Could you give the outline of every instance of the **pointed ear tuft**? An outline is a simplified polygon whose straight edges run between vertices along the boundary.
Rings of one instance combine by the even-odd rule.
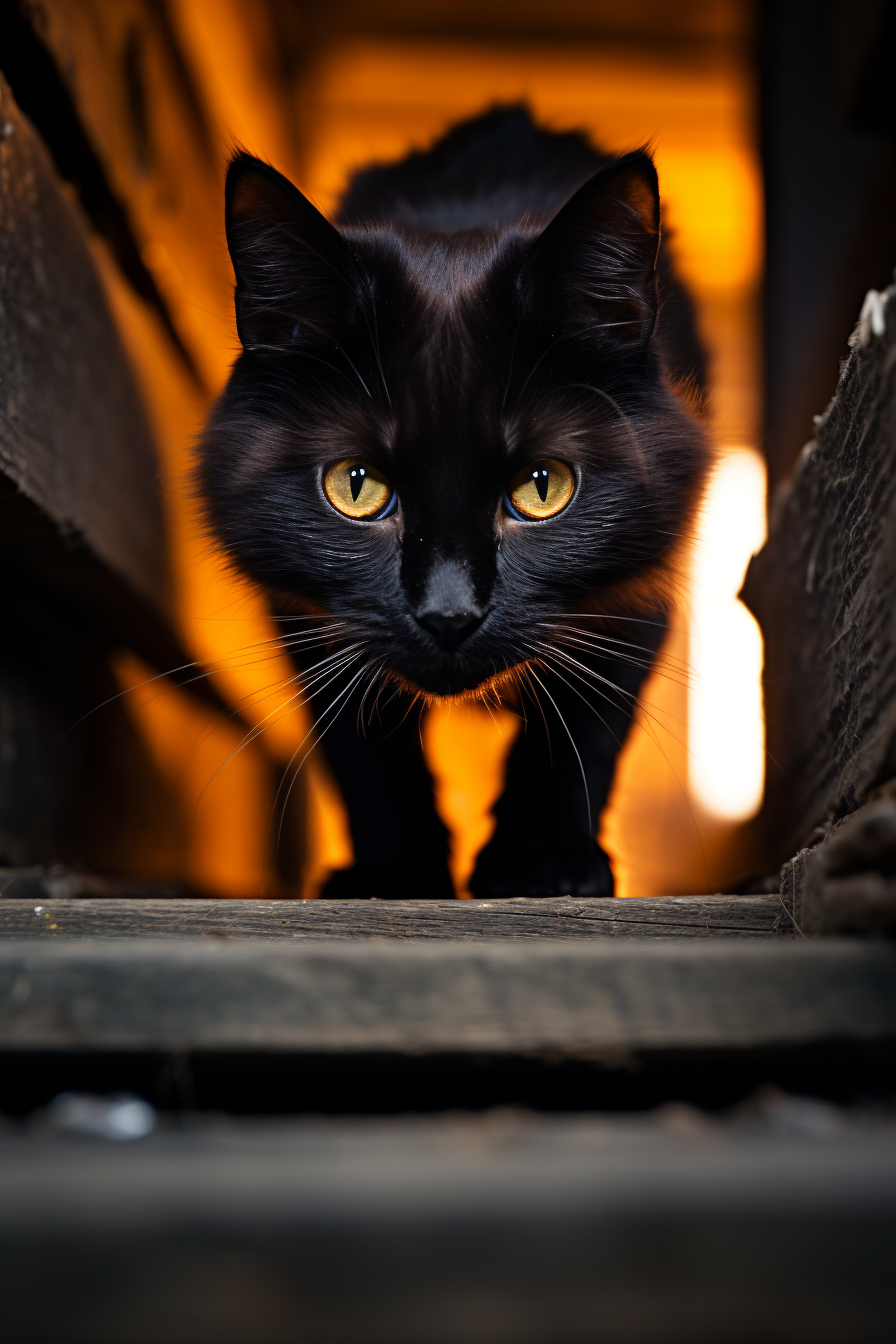
[[[563,207],[533,245],[528,272],[533,310],[548,316],[553,326],[590,336],[600,348],[630,349],[645,346],[653,332],[657,313],[657,287],[656,264],[660,238],[659,191],[656,170],[648,153],[638,150],[598,171]]]
[[[288,348],[303,329],[313,334],[331,329],[334,321],[344,313],[353,264],[347,244],[340,234],[286,178],[263,162],[241,152],[230,161],[225,188],[225,218],[227,242],[236,277],[236,312],[238,332],[243,347]]]

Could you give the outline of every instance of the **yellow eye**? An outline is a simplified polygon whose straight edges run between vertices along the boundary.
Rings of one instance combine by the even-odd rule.
[[[575,478],[571,468],[557,460],[549,459],[528,465],[514,477],[507,491],[507,498],[513,511],[528,519],[546,519],[558,513],[569,503],[575,488]]]
[[[394,492],[390,484],[377,469],[362,462],[346,459],[329,468],[324,478],[324,490],[332,506],[343,514],[356,519],[371,518],[381,513],[391,501]]]

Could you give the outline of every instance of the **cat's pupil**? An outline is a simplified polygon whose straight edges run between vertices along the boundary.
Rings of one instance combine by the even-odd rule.
[[[364,483],[366,473],[365,468],[360,466],[351,468],[350,473],[350,488],[353,501],[356,501]]]
[[[543,504],[546,500],[549,481],[549,471],[544,468],[534,470],[533,476],[538,494]]]

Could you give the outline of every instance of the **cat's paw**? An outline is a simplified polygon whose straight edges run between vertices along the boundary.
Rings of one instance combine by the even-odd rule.
[[[372,899],[389,900],[452,899],[456,896],[449,873],[446,868],[430,868],[409,872],[396,872],[386,867],[358,864],[351,867],[334,870],[320,892],[322,899]]]
[[[614,881],[608,857],[596,842],[588,849],[579,843],[565,846],[561,843],[546,853],[533,852],[531,844],[520,843],[510,846],[500,843],[497,837],[480,853],[470,885],[471,894],[478,899],[495,899],[517,897],[613,897]]]

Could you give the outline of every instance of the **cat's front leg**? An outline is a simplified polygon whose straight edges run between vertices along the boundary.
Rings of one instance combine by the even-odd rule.
[[[337,782],[346,805],[355,859],[353,867],[334,871],[323,888],[321,897],[348,899],[451,899],[455,895],[448,867],[448,832],[435,811],[432,780],[424,761],[419,728],[419,712],[405,696],[385,690],[380,707],[372,708],[373,693],[362,706],[364,678],[336,716],[326,710],[332,701],[332,688],[310,698],[320,747]]]
[[[629,728],[635,698],[646,669],[625,659],[597,658],[573,653],[581,669],[562,664],[562,672],[536,666],[533,684],[543,714],[529,701],[526,706],[527,722],[510,752],[505,789],[495,808],[496,832],[478,857],[470,888],[476,898],[571,896],[601,897],[615,894],[610,861],[595,839],[599,818],[611,786],[617,756]]]

